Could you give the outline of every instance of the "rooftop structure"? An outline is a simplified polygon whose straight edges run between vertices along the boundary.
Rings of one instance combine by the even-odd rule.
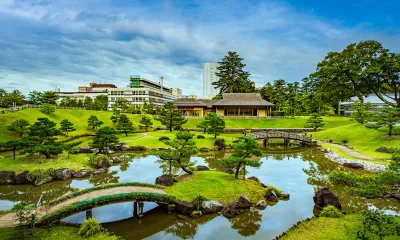
[[[371,105],[371,111],[376,111],[381,109],[390,107],[390,105],[389,105],[383,101],[377,96],[375,94],[371,94],[364,98],[364,103],[370,103]],[[351,108],[355,105],[355,103],[358,99],[357,97],[353,97],[348,101],[339,103],[341,110],[341,114],[346,116],[351,115],[352,111],[353,112]],[[394,99],[386,98],[389,102],[395,103]],[[386,94],[390,97],[394,97],[393,93],[389,94]]]

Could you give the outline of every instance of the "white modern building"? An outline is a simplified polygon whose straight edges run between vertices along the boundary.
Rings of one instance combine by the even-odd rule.
[[[206,98],[212,98],[216,96],[218,94],[219,90],[214,88],[215,87],[211,84],[213,83],[217,81],[218,81],[219,77],[218,78],[216,74],[219,70],[216,68],[220,65],[218,63],[208,62],[207,62],[203,64],[203,97]]]
[[[391,107],[390,105],[382,101],[379,97],[374,94],[371,94],[364,98],[364,103],[370,103],[371,105],[370,111],[378,111],[385,108]],[[349,101],[345,102],[340,102],[341,115],[343,115],[347,116],[351,115],[353,111],[352,108],[355,104],[355,102],[359,99],[356,97],[352,97]],[[386,98],[388,102],[395,103],[394,99]],[[388,93],[387,95],[392,98],[394,98],[394,94],[392,93]]]

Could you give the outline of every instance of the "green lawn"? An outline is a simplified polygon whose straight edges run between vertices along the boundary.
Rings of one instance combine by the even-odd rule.
[[[233,175],[215,171],[197,171],[191,178],[187,180],[166,188],[167,193],[175,196],[179,199],[187,201],[191,201],[200,194],[208,199],[218,201],[224,204],[232,203],[235,200],[242,194],[246,194],[253,203],[257,202],[259,200],[264,199],[265,189],[258,183],[252,180],[237,180]]]
[[[375,150],[380,147],[400,147],[400,135],[397,135],[390,137],[385,132],[381,132],[377,130],[367,128],[357,123],[354,123],[318,132],[312,133],[313,137],[318,139],[327,140],[331,139],[335,142],[341,142],[344,140],[348,141],[347,145],[351,146],[354,150],[374,159],[391,159],[391,154],[385,153],[376,152]]]
[[[279,239],[283,240],[316,240],[314,239],[327,240],[353,239],[349,237],[348,229],[353,230],[357,229],[360,223],[360,216],[357,214],[350,214],[340,218],[331,218],[323,217],[315,218],[309,221],[302,223],[295,228],[288,231],[286,235]],[[388,240],[394,239],[398,239],[398,237],[394,237],[390,238],[384,238]]]
[[[70,226],[55,226],[57,227],[45,228],[37,228],[36,230],[34,239],[39,240],[61,240],[59,239],[68,240],[117,240],[120,239],[116,236],[112,236],[107,233],[100,233],[94,236],[87,238],[82,237],[78,235],[79,228]],[[21,231],[15,228],[0,228],[0,235],[2,240],[30,239],[31,238],[25,238]]]

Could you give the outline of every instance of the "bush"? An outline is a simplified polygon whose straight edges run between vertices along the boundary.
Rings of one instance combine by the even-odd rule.
[[[350,140],[344,139],[342,140],[342,144],[347,144],[349,141]]]
[[[323,217],[335,218],[339,218],[343,217],[343,215],[341,211],[335,207],[330,205],[326,207],[321,211],[321,212],[320,216]]]
[[[201,207],[203,202],[208,200],[208,199],[200,195],[196,197],[192,202],[196,210],[200,210]]]
[[[55,176],[55,170],[52,168],[50,168],[45,170],[41,169],[38,169],[33,171],[29,173],[29,175],[32,181],[39,181],[48,178],[54,178]]]
[[[81,226],[78,232],[79,235],[87,238],[93,236],[94,236],[101,232],[101,227],[97,220],[93,218],[89,218],[88,220],[87,218]]]
[[[395,171],[400,171],[400,150],[398,149],[397,149],[393,151],[392,157],[392,161],[389,166],[389,169]]]

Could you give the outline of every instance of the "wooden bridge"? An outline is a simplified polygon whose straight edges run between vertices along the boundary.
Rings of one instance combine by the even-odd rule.
[[[311,146],[313,141],[311,136],[309,137],[305,134],[294,133],[288,132],[270,131],[266,131],[264,132],[259,132],[250,134],[250,135],[253,139],[258,140],[263,139],[264,141],[264,146],[267,146],[268,144],[269,139],[283,139],[284,141],[284,145],[286,146],[289,144],[290,140],[298,141],[299,142],[303,145]]]

